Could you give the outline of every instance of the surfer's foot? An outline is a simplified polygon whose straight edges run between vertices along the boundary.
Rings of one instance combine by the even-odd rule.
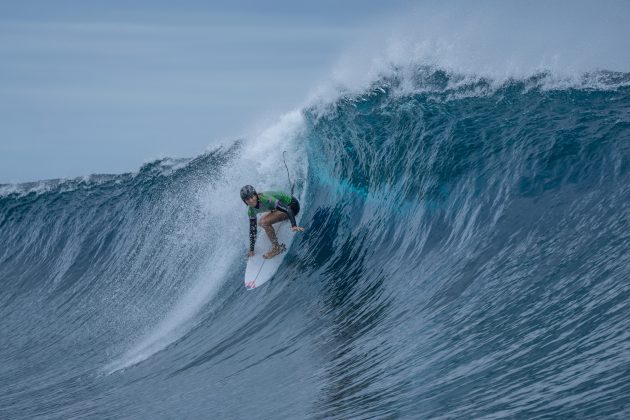
[[[268,259],[270,259],[280,254],[285,251],[286,251],[286,248],[284,244],[274,245],[273,247],[270,251],[263,255],[263,258]]]

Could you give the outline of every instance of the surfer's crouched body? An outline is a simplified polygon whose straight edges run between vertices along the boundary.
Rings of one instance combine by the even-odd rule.
[[[286,250],[285,245],[279,243],[274,229],[272,225],[288,219],[290,221],[292,231],[297,232],[302,232],[304,228],[297,226],[295,219],[300,210],[299,201],[288,193],[271,191],[257,193],[251,185],[247,185],[241,188],[240,194],[241,198],[248,206],[248,213],[250,224],[250,248],[247,256],[253,256],[257,232],[257,219],[256,215],[259,213],[265,213],[258,223],[265,231],[272,245],[272,249],[263,255],[263,258],[270,259]]]

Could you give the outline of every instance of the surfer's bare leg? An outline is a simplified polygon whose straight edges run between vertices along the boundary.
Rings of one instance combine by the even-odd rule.
[[[259,221],[259,225],[264,229],[269,239],[273,246],[271,250],[264,255],[264,258],[271,258],[280,253],[284,250],[284,245],[279,244],[277,238],[275,231],[272,225],[281,221],[288,220],[288,214],[278,211],[271,211],[263,216]]]

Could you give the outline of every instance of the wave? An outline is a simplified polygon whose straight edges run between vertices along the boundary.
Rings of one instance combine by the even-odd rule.
[[[135,173],[6,188],[0,198],[0,259],[2,336],[11,338],[1,345],[1,417],[223,417],[230,418],[361,417],[445,418],[460,417],[624,417],[628,412],[629,278],[630,186],[630,91],[625,73],[598,73],[604,84],[548,88],[545,74],[498,83],[430,67],[396,71],[357,93],[350,90],[289,115],[259,136],[222,147],[190,160],[150,162]],[[245,210],[236,193],[242,184],[287,189],[282,150],[301,190],[304,232],[294,242],[274,280],[253,294],[242,287],[247,230]]]

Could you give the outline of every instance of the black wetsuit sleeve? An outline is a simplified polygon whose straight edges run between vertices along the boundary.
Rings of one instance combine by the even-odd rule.
[[[286,205],[279,200],[277,200],[276,207],[276,209],[281,211],[287,214],[291,223],[292,227],[296,227],[297,226],[294,214],[290,207]]]
[[[257,220],[254,216],[252,219],[251,216],[249,220],[250,222],[250,228],[249,232],[250,242],[250,251],[254,251],[255,244],[256,240],[257,230]]]

